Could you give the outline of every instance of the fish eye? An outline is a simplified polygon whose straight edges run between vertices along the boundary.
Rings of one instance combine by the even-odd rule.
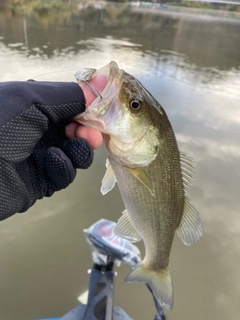
[[[141,104],[140,101],[134,100],[132,101],[131,101],[130,105],[132,109],[136,111],[140,109],[141,108]]]

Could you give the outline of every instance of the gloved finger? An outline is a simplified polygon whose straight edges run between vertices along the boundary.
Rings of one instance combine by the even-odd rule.
[[[77,83],[48,83],[47,86],[48,101],[42,104],[38,104],[37,107],[50,121],[55,123],[61,120],[70,120],[79,114],[85,111],[86,104],[86,100],[82,90]],[[44,87],[44,83],[42,83],[42,87],[46,88]],[[51,87],[55,89],[56,90],[51,90]],[[61,96],[61,100],[57,97]],[[51,104],[49,103],[51,100]]]
[[[41,138],[41,142],[43,142],[46,146],[48,148],[55,146],[56,147],[62,149],[62,146],[66,139],[65,130],[66,125],[70,122],[63,120],[61,122],[60,120],[57,124],[53,123],[50,123],[49,126],[48,130],[45,132]]]
[[[46,173],[49,179],[48,184],[47,190],[45,192],[45,196],[49,197],[56,191],[66,188],[75,178],[76,174],[76,170],[73,165],[71,161],[64,152],[60,149],[55,147],[50,147],[52,148],[47,149],[45,153],[44,161],[44,165]]]
[[[48,130],[50,126],[63,120],[70,120],[85,110],[85,98],[82,90],[77,83],[53,82],[43,82],[28,81],[24,82],[11,82],[0,84],[1,89],[0,96],[1,105],[4,111],[1,113],[0,122],[0,157],[8,161],[18,162],[29,157],[37,143]]]
[[[67,140],[66,142],[63,146],[63,150],[67,156],[68,156],[72,163],[75,168],[87,169],[92,163],[94,155],[92,147],[88,141],[82,138],[73,138],[75,139]]]

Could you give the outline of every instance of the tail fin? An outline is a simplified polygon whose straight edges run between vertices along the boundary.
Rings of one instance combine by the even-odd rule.
[[[170,274],[168,269],[161,270],[160,272],[154,271],[149,269],[145,267],[143,263],[138,267],[130,274],[129,274],[125,280],[127,282],[143,282],[148,283],[152,290],[154,295],[161,305],[162,305],[168,309],[172,309],[173,305],[173,290],[171,278]]]

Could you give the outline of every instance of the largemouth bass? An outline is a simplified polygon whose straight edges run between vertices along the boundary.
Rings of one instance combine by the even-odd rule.
[[[126,209],[119,220],[114,232],[118,235],[133,242],[143,240],[145,247],[145,257],[139,266],[126,278],[126,282],[143,282],[148,283],[159,302],[168,309],[173,309],[173,291],[171,278],[169,270],[169,258],[174,236],[176,231],[184,244],[191,245],[202,237],[202,223],[197,211],[186,196],[185,189],[189,184],[194,172],[192,160],[178,150],[178,147],[172,127],[163,108],[136,78],[124,71],[119,69],[117,64],[113,61],[108,65],[94,73],[92,68],[89,76],[86,68],[80,77],[81,81],[87,81],[99,74],[105,74],[108,78],[108,82],[104,90],[86,111],[74,119],[86,126],[96,128],[102,132],[104,144],[108,157],[107,170],[102,182],[101,192],[105,194],[111,190],[117,182]]]

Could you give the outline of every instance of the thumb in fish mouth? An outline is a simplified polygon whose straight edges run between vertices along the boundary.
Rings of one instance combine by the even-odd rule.
[[[80,125],[76,122],[71,122],[66,128],[66,134],[68,138],[80,137],[85,139],[92,145],[93,149],[97,149],[102,143],[102,134],[97,130],[93,128],[88,128],[82,125]],[[106,86],[108,81],[108,77],[104,74],[100,74],[89,80],[89,83],[94,90],[100,93],[102,93],[102,92]],[[87,84],[83,82],[79,84],[84,94],[86,101],[86,109],[89,107],[96,98],[96,97]]]
[[[108,77],[104,74],[100,74],[94,77],[90,80],[89,81],[90,86],[97,92],[99,93],[103,93],[102,92],[106,86],[108,81]],[[86,99],[86,108],[88,108],[96,98],[96,97],[93,92],[86,83],[83,82],[79,84],[83,92]]]

